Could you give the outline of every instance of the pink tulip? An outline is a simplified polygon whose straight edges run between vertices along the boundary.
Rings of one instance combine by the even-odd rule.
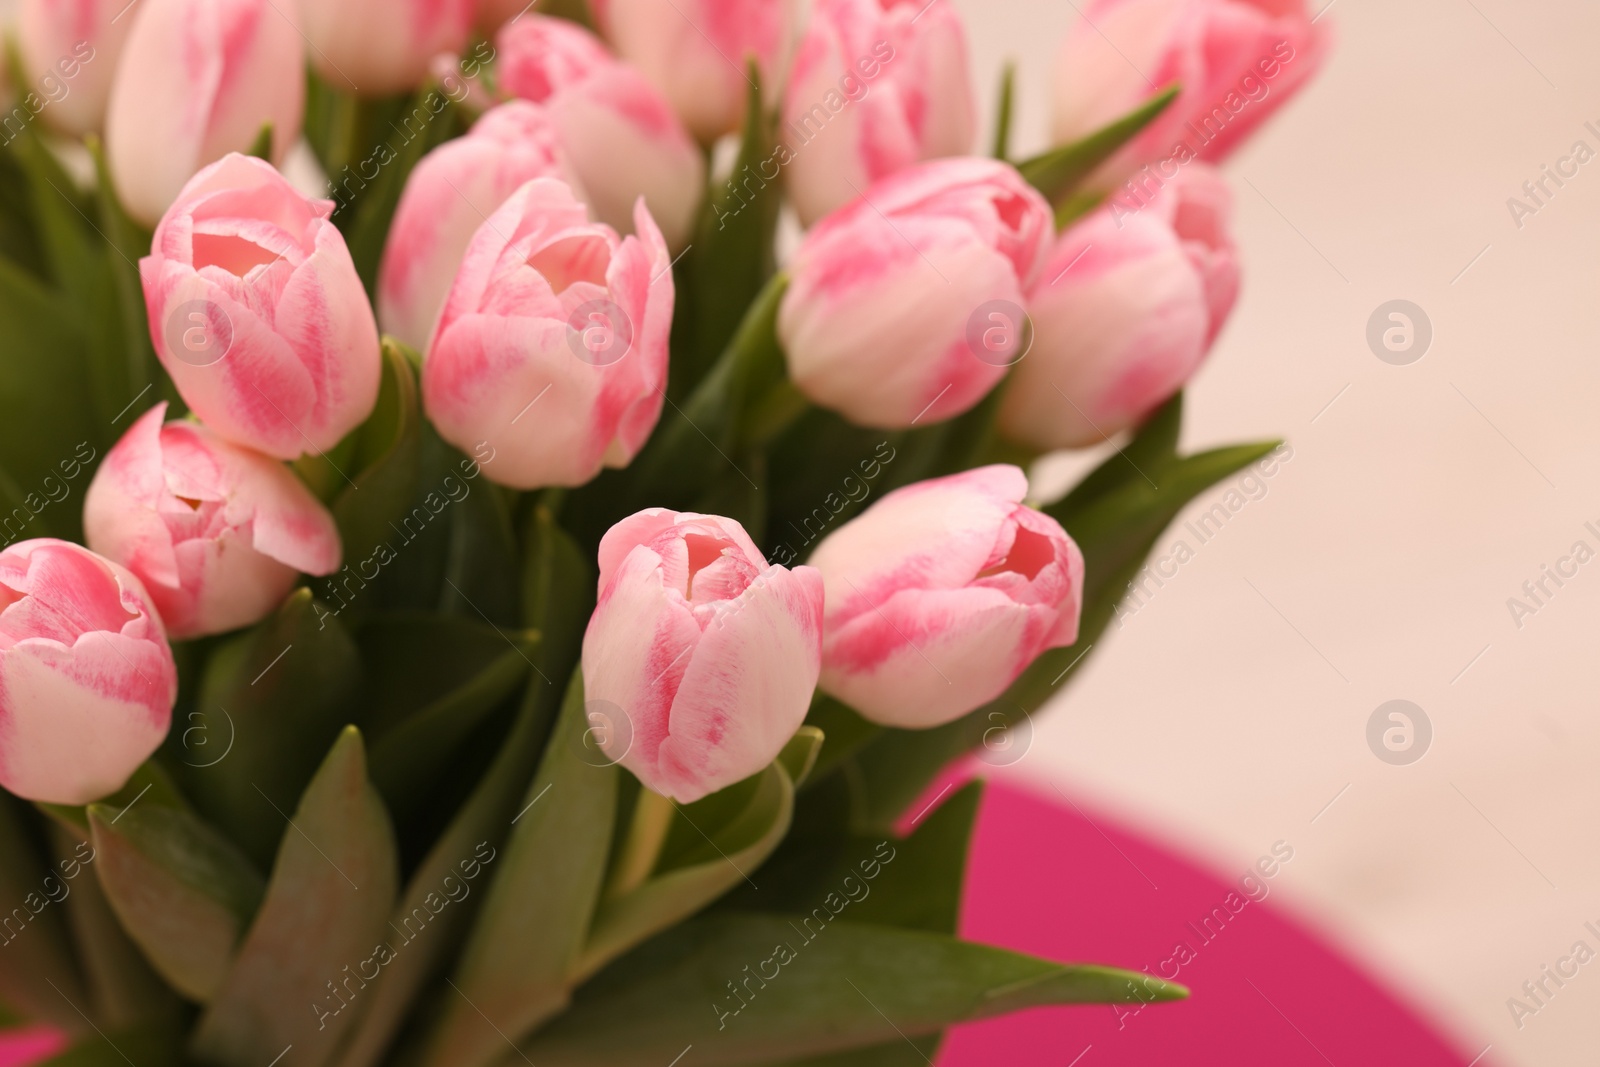
[[[651,508],[612,526],[599,544],[599,600],[584,637],[582,659],[586,701],[596,737],[608,757],[633,772],[647,788],[687,804],[761,770],[771,762],[803,722],[818,678],[823,600],[822,579],[813,568],[770,566],[740,524],[727,518]]]
[[[163,425],[164,402],[142,416],[107,455],[86,494],[84,519],[86,540],[95,551],[124,566],[141,580],[173,638],[189,638],[224,632],[259,621],[274,610],[293,587],[300,572],[326,576],[338,568],[342,545],[332,517],[287,466],[221,440],[199,423],[180,420]]]
[[[571,21],[529,13],[507,26],[497,37],[498,81],[501,91],[546,105],[560,134],[560,141],[577,174],[587,200],[599,220],[624,233],[631,229],[633,204],[643,195],[670,248],[680,248],[687,242],[705,187],[705,160],[664,97],[635,68],[614,58],[597,38]]]
[[[1097,173],[1095,184],[1109,188],[1146,163],[1171,160],[1181,165],[1195,159],[1218,162],[1310,79],[1324,61],[1331,37],[1326,23],[1313,24],[1305,0],[1096,0],[1065,40],[1057,66],[1053,134],[1061,144],[1077,140],[1133,110],[1160,89],[1179,82],[1183,90],[1174,102]]]
[[[822,541],[809,560],[822,574],[826,597],[821,688],[877,723],[904,728],[928,728],[946,723],[1000,696],[1042,651],[1076,641],[1084,565],[1078,547],[1055,520],[1020,503],[1027,491],[1027,478],[1016,466],[994,465],[907,486],[892,492]]]
[[[999,424],[1008,437],[1043,449],[1088,445],[1132,426],[1181,387],[1195,373],[1232,308],[1239,286],[1239,266],[1229,230],[1232,197],[1222,178],[1205,164],[1192,164],[1138,209],[1117,201],[1072,227],[1058,240],[1028,302],[1034,333],[1033,349],[1018,363],[1001,404]]]
[[[515,100],[486,112],[465,136],[447,141],[423,157],[408,179],[389,231],[378,287],[379,318],[385,331],[415,349],[424,349],[474,233],[520,185],[536,177],[572,178],[555,129],[545,108]]]
[[[971,152],[976,130],[976,113],[968,67],[966,32],[957,9],[947,2],[930,5],[906,0],[825,0],[818,4],[797,54],[784,101],[782,137],[791,156],[787,163],[787,187],[802,223],[807,225],[855,199],[874,182],[919,161]]]
[[[603,34],[623,58],[634,65],[665,95],[693,135],[705,144],[740,127],[749,90],[748,58],[755,57],[767,101],[775,100],[794,30],[795,8],[794,0],[591,0],[591,8]]]
[[[914,165],[875,184],[858,200],[810,229],[789,265],[792,282],[780,306],[778,329],[794,384],[810,399],[862,425],[889,428],[931,424],[970,409],[1004,376],[1008,359],[996,357],[978,344],[993,315],[1011,316],[1020,328],[1022,294],[1035,277],[1053,231],[1051,210],[1045,200],[1005,163],[977,158],[959,158]]]
[[[376,403],[381,369],[376,324],[343,238],[329,220],[333,202],[305,198],[266,162],[232,153],[194,176],[155,229],[151,254],[139,262],[152,337],[159,357],[190,409],[220,436],[284,460],[331,448],[365,419]]]
[[[301,27],[310,46],[308,58],[320,77],[335,90],[367,97],[379,97],[416,89],[427,77],[431,60],[441,53],[458,52],[465,46],[474,20],[476,0],[290,0],[297,4]]]
[[[42,120],[57,131],[76,137],[98,130],[104,120],[114,74],[133,18],[117,18],[126,7],[126,0],[22,0],[18,20],[18,45],[27,87],[48,102],[39,111]]]
[[[270,0],[139,0],[139,7],[124,18],[133,24],[115,75],[106,122],[106,150],[119,197],[132,216],[153,226],[196,172],[230,152],[249,150],[266,122],[272,124],[271,158],[279,162],[299,136],[304,100],[303,39]]]
[[[76,544],[45,538],[19,542],[0,552],[0,785],[20,798],[78,806],[116,792],[160,744],[166,734],[177,693],[176,669],[160,620],[139,580],[125,569]]]
[[[587,483],[603,468],[627,466],[653,429],[662,405],[674,292],[667,247],[642,201],[635,209],[636,236],[621,238],[607,225],[589,222],[585,208],[559,179],[540,178],[523,185],[476,231],[433,335],[421,376],[425,409],[442,438],[464,450],[493,457],[482,462],[490,480],[519,489]]]

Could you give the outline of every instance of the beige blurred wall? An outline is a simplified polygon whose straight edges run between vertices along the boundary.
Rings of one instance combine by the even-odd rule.
[[[1228,872],[1280,837],[1297,848],[1285,899],[1477,1049],[1492,1045],[1496,1062],[1538,1067],[1591,1066],[1600,1055],[1600,961],[1586,967],[1518,1029],[1505,1002],[1581,938],[1600,948],[1583,923],[1600,919],[1600,557],[1585,564],[1518,627],[1506,602],[1581,539],[1600,553],[1600,483],[1600,157],[1517,228],[1506,201],[1581,139],[1600,152],[1600,64],[1600,6],[1589,0],[1335,0],[1328,14],[1340,42],[1324,74],[1230,162],[1245,271],[1243,298],[1189,397],[1188,447],[1285,435],[1294,457],[1204,546],[1179,528],[1166,535],[1158,555],[1187,535],[1195,556],[1103,641],[1091,666],[1038,723],[1032,751],[1008,773],[1081,791]],[[1073,4],[1024,0],[955,1],[968,19],[986,114],[1003,57],[1020,61],[1019,149],[1044,147],[1054,45],[1078,16]],[[1367,747],[1367,722],[1379,704],[1399,697],[1422,707],[1434,729],[1427,755],[1409,766],[1386,765]],[[1425,357],[1408,367],[1381,363],[1364,339],[1369,315],[1392,298],[1422,307],[1435,333]]]

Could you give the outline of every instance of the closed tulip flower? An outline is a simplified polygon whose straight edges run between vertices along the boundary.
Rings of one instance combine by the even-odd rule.
[[[572,21],[528,13],[504,28],[497,39],[497,79],[501,91],[545,105],[559,133],[560,143],[576,173],[584,195],[597,218],[621,232],[631,231],[633,206],[641,195],[671,248],[681,248],[687,240],[706,184],[704,158],[665,98],[637,69],[614,58],[597,38]]]
[[[894,0],[825,0],[816,7],[795,59],[786,94],[780,132],[793,156],[787,165],[787,187],[802,223],[807,225],[850,202],[875,181],[919,161],[971,152],[976,131],[976,114],[968,65],[966,32],[958,11],[948,2],[926,6]]]
[[[84,521],[87,542],[95,551],[130,570],[141,580],[172,637],[189,638],[218,633],[254,623],[272,612],[294,586],[298,572],[327,575],[338,568],[342,546],[332,517],[289,468],[265,456],[224,442],[198,423],[180,420],[162,425],[166,404],[158,404],[139,419],[105,458],[86,494]]]
[[[932,424],[970,409],[1004,376],[1009,356],[992,354],[977,342],[995,315],[1020,328],[1022,295],[1037,274],[1054,228],[1047,202],[1008,165],[991,159],[959,158],[915,165],[875,184],[862,197],[809,230],[788,266],[792,281],[779,309],[778,329],[794,384],[811,400],[865,426],[892,428]]]
[[[49,538],[18,542],[0,552],[0,786],[27,800],[80,806],[117,791],[158,746],[167,733],[177,692],[176,668],[159,618],[140,582],[127,570],[78,545]]]
[[[928,728],[946,723],[998,697],[1046,649],[1071,645],[1077,637],[1084,566],[1078,547],[1055,520],[1020,503],[1028,489],[1025,474],[1014,466],[993,465],[907,486],[890,493],[822,541],[808,561],[822,573],[826,597],[821,688],[877,723],[904,728]]]
[[[155,230],[151,253],[139,263],[152,337],[159,357],[190,409],[221,437],[282,459],[326,451],[364,420],[376,403],[381,369],[376,323],[342,236],[329,220],[333,202],[305,198],[266,162],[233,153],[195,175]]]
[[[119,197],[133,218],[153,226],[196,172],[230,152],[244,152],[254,144],[264,124],[272,124],[271,159],[279,163],[299,135],[304,103],[303,41],[270,0],[142,0],[126,20],[133,24],[115,75],[106,122],[107,157]]]
[[[76,137],[100,129],[104,120],[113,78],[133,18],[116,18],[126,7],[126,0],[22,0],[18,14],[18,44],[24,75],[49,104],[39,111],[43,121],[58,131]]]
[[[1201,163],[1183,170],[1141,209],[1133,210],[1117,201],[1071,228],[1059,238],[1027,304],[1033,327],[1033,347],[1015,369],[1000,406],[999,423],[1006,436],[1041,449],[1086,446],[1130,427],[1183,386],[1199,367],[1232,308],[1239,286],[1239,265],[1229,230],[1231,195],[1221,176]]]
[[[1327,23],[1313,23],[1306,0],[1099,0],[1089,5],[1064,42],[1057,66],[1053,134],[1061,144],[1076,140],[1125,115],[1153,95],[1152,86],[1181,85],[1180,96],[1097,172],[1096,184],[1109,188],[1146,164],[1169,168],[1195,160],[1220,161],[1311,78],[1326,57],[1330,36]]]
[[[334,89],[367,97],[379,97],[415,89],[428,77],[430,61],[440,53],[460,51],[467,42],[475,14],[475,0],[297,0],[301,27],[310,45],[309,58],[318,75]]]
[[[793,0],[591,0],[590,6],[604,35],[622,57],[634,65],[663,92],[694,137],[708,144],[723,134],[736,130],[742,121],[749,87],[746,61],[754,57],[769,99],[773,99],[792,40],[796,8]]]
[[[476,231],[433,335],[421,375],[425,409],[441,437],[463,450],[488,456],[482,470],[493,482],[521,489],[584,484],[606,467],[626,466],[642,446],[658,419],[663,399],[674,292],[667,247],[642,201],[635,209],[635,236],[621,238],[607,225],[589,222],[586,210],[562,181],[543,177],[525,184]]]
[[[543,176],[572,178],[559,144],[555,127],[545,109],[516,100],[486,112],[465,136],[446,141],[425,156],[409,176],[390,229],[379,278],[378,297],[379,318],[385,331],[413,348],[424,349],[476,229],[526,181]]]
[[[770,763],[803,722],[818,678],[823,601],[822,579],[813,568],[770,566],[738,522],[725,518],[652,508],[635,514],[611,528],[599,544],[599,600],[583,640],[582,665],[588,710],[611,722],[599,738],[607,755],[634,773],[647,788],[687,804],[755,773]]]

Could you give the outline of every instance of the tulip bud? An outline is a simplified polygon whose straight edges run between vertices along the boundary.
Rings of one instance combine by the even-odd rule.
[[[802,223],[807,225],[852,201],[876,181],[919,161],[971,152],[976,130],[976,113],[968,67],[966,31],[957,9],[947,2],[928,6],[885,0],[825,0],[817,6],[795,60],[784,102],[782,135],[789,150],[787,188]]]
[[[1046,201],[1008,165],[991,159],[959,158],[915,165],[874,184],[862,197],[809,230],[788,267],[792,280],[779,309],[778,332],[787,354],[790,377],[805,396],[861,425],[889,428],[931,424],[968,410],[1005,375],[1017,337],[997,353],[980,343],[996,315],[1018,329],[1022,324],[1021,296],[1036,274],[1053,231],[1052,213]]]
[[[391,225],[379,278],[378,315],[385,331],[415,349],[424,349],[474,233],[520,185],[536,177],[572,178],[566,160],[559,147],[555,128],[544,108],[514,100],[485,113],[466,136],[449,140],[429,152],[410,174]]]
[[[467,41],[474,17],[475,0],[297,0],[300,25],[310,46],[309,58],[318,75],[335,90],[367,97],[381,97],[415,89],[428,77],[430,60],[442,52],[459,52]]]
[[[272,123],[271,159],[279,163],[299,135],[304,103],[304,78],[301,37],[270,0],[139,0],[139,8],[124,20],[133,22],[114,80],[106,122],[106,152],[119,197],[132,217],[153,226],[196,172],[230,152],[243,152],[254,144],[264,124]]]
[[[162,363],[190,409],[220,436],[284,460],[331,448],[365,419],[376,403],[381,370],[376,323],[342,236],[329,220],[333,202],[305,198],[266,162],[232,153],[194,176],[156,227],[150,255],[139,262],[152,339]]]
[[[164,402],[144,414],[105,457],[85,497],[85,539],[96,552],[125,567],[141,580],[172,637],[182,639],[224,632],[259,621],[273,611],[294,586],[299,571],[324,576],[339,568],[341,541],[332,516],[289,469],[267,457],[223,441],[197,422],[179,420],[163,425]]]
[[[1056,69],[1053,135],[1060,144],[1078,140],[1135,109],[1159,89],[1178,83],[1182,92],[1169,106],[1096,173],[1093,184],[1108,189],[1148,162],[1171,168],[1198,159],[1219,162],[1311,78],[1323,61],[1331,39],[1327,23],[1313,23],[1305,0],[1100,0],[1089,5],[1065,40]]]
[[[708,144],[741,125],[749,89],[748,58],[755,58],[767,98],[774,100],[794,31],[794,0],[591,0],[590,5],[602,33],[623,58],[634,65],[664,94],[695,138]]]
[[[813,568],[770,566],[737,521],[652,507],[614,525],[599,543],[599,600],[583,639],[582,663],[589,716],[610,726],[598,739],[608,758],[630,769],[649,789],[687,804],[755,773],[770,763],[803,722],[818,678],[823,600],[822,580]]]
[[[1001,695],[1042,651],[1072,644],[1077,637],[1084,564],[1078,547],[1054,519],[1022,504],[1028,480],[1016,466],[994,465],[910,485],[890,493],[819,543],[809,562],[822,573],[826,600],[821,688],[875,722],[901,728],[927,728],[947,723]]]
[[[1014,371],[1001,403],[999,423],[1006,436],[1042,450],[1088,445],[1130,427],[1178,390],[1195,373],[1232,308],[1238,290],[1239,268],[1229,229],[1231,194],[1218,173],[1203,164],[1193,164],[1160,190],[1143,208],[1134,210],[1117,201],[1072,227],[1058,239],[1029,298],[1028,313],[1033,325],[1033,346]]]
[[[69,805],[83,805],[117,791],[158,746],[167,732],[177,693],[176,669],[161,622],[139,580],[123,568],[73,543],[44,538],[18,542],[0,552],[0,786],[28,800]]]
[[[127,8],[126,0],[21,0],[18,22],[18,44],[24,76],[32,80],[49,104],[40,112],[42,120],[55,129],[76,138],[99,129],[104,120],[113,78],[133,17],[117,18]]]
[[[481,462],[490,480],[519,489],[584,484],[606,467],[627,466],[653,429],[663,401],[674,294],[670,262],[663,238],[642,202],[635,207],[635,236],[621,238],[603,223],[589,223],[586,210],[562,181],[541,177],[522,186],[476,231],[435,330],[422,371],[424,408],[442,438],[467,452],[493,456]]]
[[[497,37],[498,81],[501,91],[545,105],[560,133],[560,140],[596,218],[624,234],[631,229],[633,204],[642,195],[670,248],[681,248],[688,239],[705,187],[705,163],[702,155],[661,93],[636,69],[615,59],[597,38],[571,21],[529,13],[506,26]]]

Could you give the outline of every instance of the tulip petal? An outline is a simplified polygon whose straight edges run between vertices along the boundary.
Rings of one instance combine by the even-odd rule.
[[[672,703],[669,736],[660,744],[657,773],[680,803],[689,803],[761,770],[804,721],[820,666],[822,582],[815,569],[771,567],[736,600],[719,602],[714,620],[706,627]]]

